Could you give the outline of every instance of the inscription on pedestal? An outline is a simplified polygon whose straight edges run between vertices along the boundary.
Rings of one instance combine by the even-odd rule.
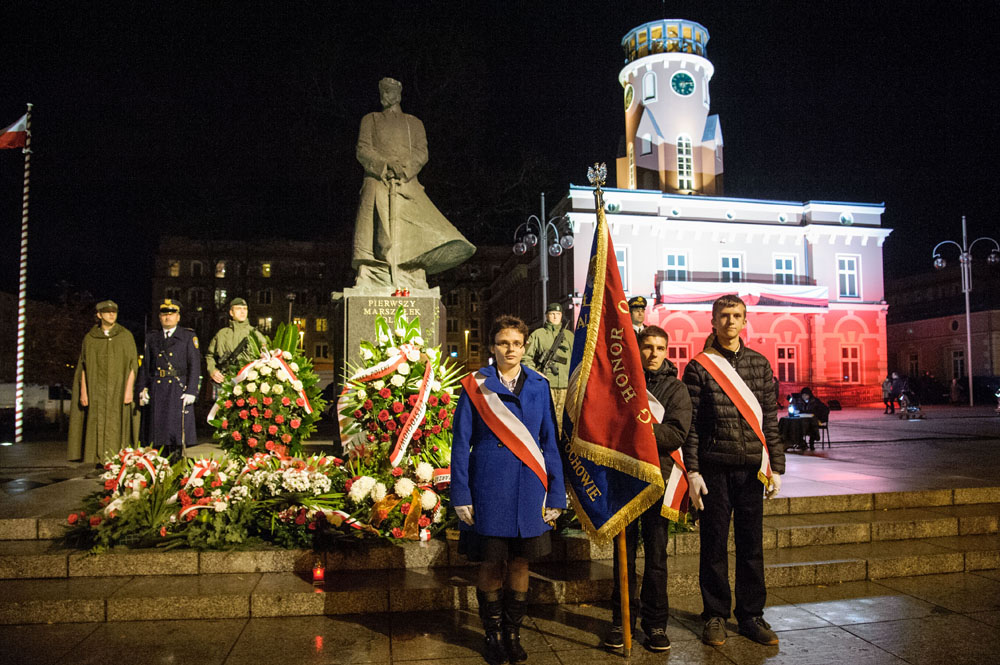
[[[344,338],[343,357],[346,361],[347,367],[356,366],[360,363],[359,345],[362,340],[374,341],[375,321],[378,316],[384,317],[391,327],[393,317],[397,308],[402,307],[404,316],[409,320],[419,316],[422,336],[426,347],[438,346],[443,338],[444,310],[440,298],[435,295],[429,296],[395,296],[356,295],[351,293],[352,289],[347,289],[344,295]]]

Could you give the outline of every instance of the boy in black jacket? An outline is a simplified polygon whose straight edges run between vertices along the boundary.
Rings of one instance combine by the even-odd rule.
[[[661,515],[662,502],[657,502],[626,528],[626,543],[630,612],[633,624],[637,615],[641,613],[643,630],[647,637],[647,647],[654,651],[665,651],[671,647],[666,632],[668,615],[667,568],[668,520]],[[653,424],[660,460],[661,472],[666,484],[672,465],[670,453],[679,449],[686,439],[691,421],[691,403],[687,388],[677,379],[677,368],[667,358],[668,333],[656,326],[647,326],[638,334],[640,350],[648,392],[662,405],[664,413],[661,422]],[[623,647],[623,629],[619,599],[620,595],[617,558],[615,558],[615,587],[612,597],[612,627],[605,641],[607,648]],[[637,543],[641,531],[645,554],[644,577],[640,596],[636,597],[636,575],[635,566]]]

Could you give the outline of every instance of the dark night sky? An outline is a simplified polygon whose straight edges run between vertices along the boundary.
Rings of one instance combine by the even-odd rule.
[[[582,184],[588,163],[613,160],[624,126],[618,72],[622,64],[621,38],[632,26],[664,16],[697,19],[711,32],[707,55],[715,66],[711,112],[722,116],[727,196],[886,202],[883,224],[896,230],[884,247],[889,277],[930,269],[929,250],[937,240],[960,237],[960,214],[969,215],[970,233],[995,235],[994,166],[998,141],[995,103],[1000,7],[996,2],[681,2],[481,2],[163,3],[156,11],[106,3],[3,3],[0,49],[0,127],[20,117],[28,100],[35,104],[29,286],[31,297],[51,297],[62,279],[138,310],[148,307],[152,257],[159,234],[349,239],[361,176],[353,151],[361,115],[378,108],[376,81],[387,74],[403,81],[403,108],[425,121],[432,159],[420,177],[432,199],[474,242],[508,242],[514,227],[537,208],[537,193],[545,189],[552,204],[571,182]],[[1,151],[0,161],[0,290],[15,291],[22,160],[18,151]]]

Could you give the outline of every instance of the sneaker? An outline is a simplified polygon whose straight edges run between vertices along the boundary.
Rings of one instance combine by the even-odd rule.
[[[725,620],[721,617],[711,617],[705,624],[702,635],[702,642],[707,645],[714,646],[720,646],[724,644],[726,640],[727,634],[725,626]]]
[[[613,625],[604,640],[604,646],[612,649],[621,648],[624,646],[624,633],[622,625]]]
[[[761,617],[755,617],[739,623],[739,633],[751,640],[760,644],[771,646],[776,646],[779,642],[779,638],[766,621]]]
[[[655,628],[643,629],[647,636],[647,647],[653,651],[665,651],[671,648],[670,641],[665,627],[657,627]]]

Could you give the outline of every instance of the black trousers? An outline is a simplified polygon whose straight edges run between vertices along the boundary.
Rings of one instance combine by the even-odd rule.
[[[703,618],[719,617],[728,618],[733,601],[729,582],[727,544],[731,516],[734,524],[736,570],[735,575],[735,618],[739,621],[762,616],[766,598],[762,541],[763,485],[757,477],[757,468],[744,467],[703,467],[700,471],[709,492],[703,497],[704,507],[700,519],[700,587],[703,600]]]
[[[668,617],[667,564],[668,522],[660,513],[662,502],[658,501],[626,528],[626,552],[630,607],[630,618],[633,626],[638,616],[650,628],[666,628]],[[612,620],[615,625],[622,625],[618,557],[614,558],[614,589],[612,597]],[[636,596],[636,554],[640,532],[643,542],[645,561],[641,593]]]

